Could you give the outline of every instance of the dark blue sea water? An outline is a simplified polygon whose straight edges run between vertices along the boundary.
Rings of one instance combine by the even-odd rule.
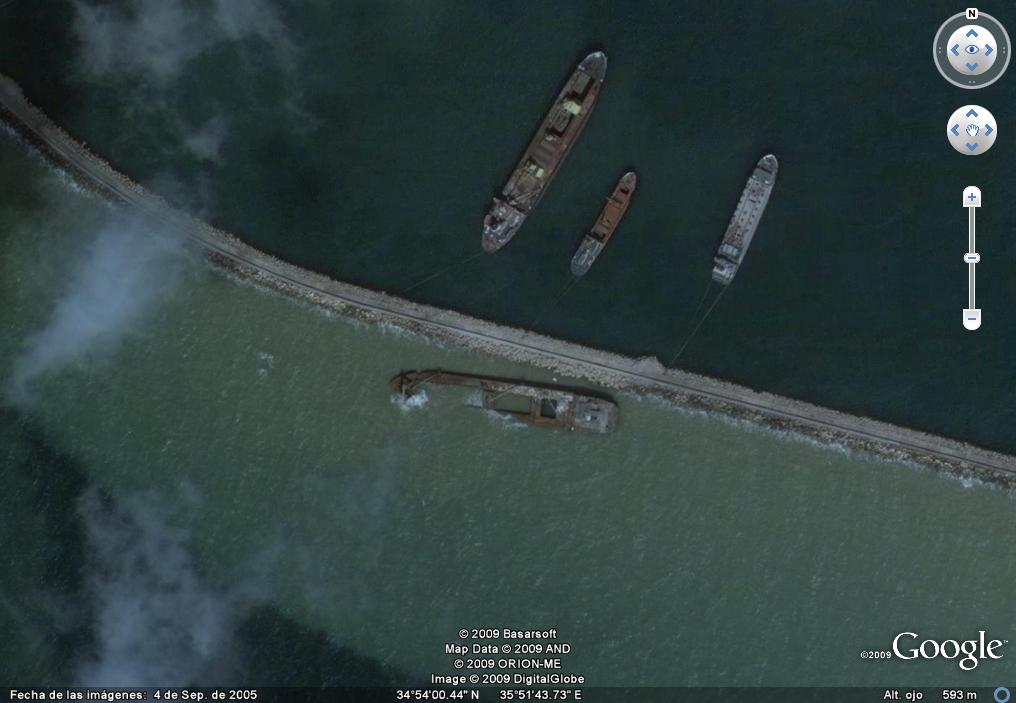
[[[735,283],[679,361],[684,368],[1003,449],[1015,449],[1007,429],[1014,418],[1007,392],[1015,377],[1010,300],[1016,287],[1005,263],[1016,253],[1006,234],[1014,225],[1005,190],[1016,147],[1006,136],[1006,108],[1015,93],[1008,77],[981,91],[964,91],[945,82],[934,68],[930,48],[935,29],[957,8],[942,1],[890,8],[883,3],[675,3],[281,2],[270,6],[277,25],[253,30],[240,19],[223,36],[166,58],[144,44],[136,62],[101,57],[135,47],[114,42],[141,31],[127,20],[88,31],[65,0],[48,0],[44,5],[16,3],[3,9],[4,70],[21,80],[34,100],[113,163],[250,241],[299,264],[372,287],[398,291],[478,251],[480,219],[572,66],[588,49],[605,49],[611,60],[604,93],[586,132],[546,198],[510,247],[495,256],[476,258],[413,290],[410,297],[489,318],[608,348],[670,360],[689,330],[689,316],[709,278],[710,258],[754,161],[769,150],[781,158],[780,180],[749,256]],[[628,167],[640,172],[638,198],[617,237],[590,274],[557,303],[548,304],[567,282],[569,257],[617,176]],[[980,293],[986,324],[976,335],[963,331],[965,226],[959,193],[968,183],[981,186],[987,204],[980,214]],[[944,141],[944,122],[955,108],[970,101],[996,111],[1000,140],[984,158],[961,158]],[[184,144],[210,126],[218,160],[202,158]]]

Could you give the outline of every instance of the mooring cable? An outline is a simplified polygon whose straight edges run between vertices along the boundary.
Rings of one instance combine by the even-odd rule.
[[[482,250],[473,254],[458,262],[452,264],[440,270],[406,288],[399,290],[400,294],[408,293],[410,291],[453,269],[466,264],[484,254],[485,252]]]
[[[525,329],[532,330],[536,324],[551,307],[564,297],[564,296],[580,279],[577,277],[572,276],[570,281],[568,281],[565,285],[554,297],[554,298],[543,307]]]
[[[713,302],[710,305],[703,316],[694,327],[674,356],[669,362],[668,367],[672,367],[680,357],[692,340],[702,325],[708,318],[715,307],[723,296],[727,289],[725,285]]]
[[[689,319],[689,324],[694,323],[697,318],[698,314],[701,310],[704,303],[713,285],[713,281],[711,279],[703,291],[703,293],[697,305]]]

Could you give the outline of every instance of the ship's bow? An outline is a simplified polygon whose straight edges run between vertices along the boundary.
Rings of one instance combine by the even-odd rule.
[[[607,57],[605,53],[601,51],[597,51],[590,54],[580,63],[578,68],[589,75],[596,80],[602,82],[605,78],[607,66]]]

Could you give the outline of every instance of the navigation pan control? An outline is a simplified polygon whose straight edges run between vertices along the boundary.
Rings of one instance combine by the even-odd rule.
[[[980,105],[966,105],[957,109],[950,117],[946,125],[946,136],[953,148],[966,156],[977,156],[989,150],[993,145],[997,135],[996,121],[990,111]]]
[[[937,67],[942,76],[955,85],[968,89],[982,88],[998,80],[1007,68],[1011,57],[1009,37],[1004,27],[991,16],[971,8],[967,12],[954,15],[941,26],[935,36],[933,47],[933,56]]]

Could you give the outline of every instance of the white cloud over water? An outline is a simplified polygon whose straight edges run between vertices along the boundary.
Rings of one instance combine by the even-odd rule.
[[[184,137],[184,146],[199,160],[221,163],[222,158],[221,153],[222,146],[228,134],[228,120],[221,114],[213,117],[207,121],[196,130]]]
[[[235,633],[238,623],[262,598],[249,579],[235,579],[231,585],[217,585],[203,573],[193,556],[189,531],[181,527],[154,494],[135,494],[113,503],[92,488],[83,495],[78,506],[86,531],[89,550],[87,588],[94,602],[96,651],[77,668],[78,685],[93,686],[217,685],[237,680],[241,667]]]
[[[87,73],[97,77],[119,74],[146,78],[158,83],[168,83],[178,78],[188,62],[222,41],[261,37],[285,60],[291,59],[293,48],[282,23],[271,6],[264,0],[217,0],[199,7],[183,0],[132,0],[114,5],[75,0],[74,31],[80,42],[81,64]]]
[[[123,213],[112,213],[72,267],[64,289],[59,294],[47,323],[24,342],[22,352],[14,362],[7,393],[14,401],[31,401],[33,383],[46,374],[71,364],[104,358],[116,351],[125,338],[139,331],[146,317],[177,290],[187,267],[183,235],[143,221],[140,217]]]
[[[72,0],[75,11],[73,29],[78,42],[77,72],[91,90],[96,84],[115,90],[116,100],[112,108],[117,118],[146,134],[162,135],[147,142],[146,148],[171,160],[181,156],[198,162],[207,170],[223,166],[223,146],[237,130],[249,129],[253,114],[270,115],[267,125],[283,120],[295,133],[306,133],[321,124],[303,103],[300,64],[302,54],[273,2],[265,0]],[[209,80],[233,86],[273,86],[274,100],[265,101],[252,95],[260,91],[224,90],[220,100],[216,89],[196,90],[194,80],[203,85]],[[199,61],[203,55],[232,48],[229,60],[212,65]],[[192,192],[189,197],[203,199],[205,194]]]

